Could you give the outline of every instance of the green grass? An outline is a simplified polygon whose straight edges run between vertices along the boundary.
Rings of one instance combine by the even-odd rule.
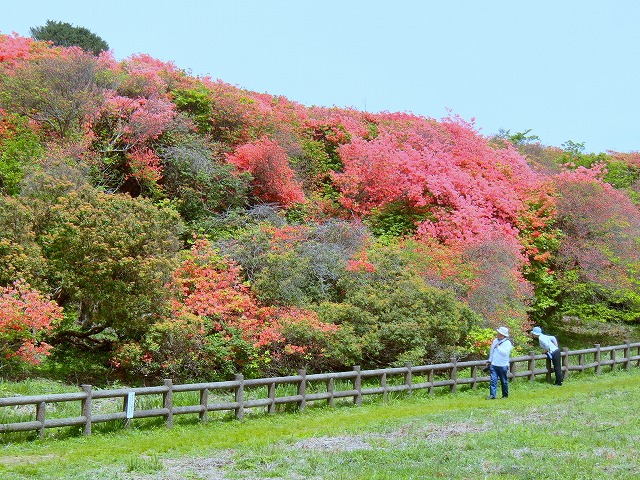
[[[520,380],[512,382],[510,399],[486,401],[487,387],[431,397],[416,391],[411,397],[395,396],[386,403],[369,401],[361,407],[311,408],[303,413],[252,416],[243,422],[223,418],[201,426],[196,419],[182,421],[170,431],[161,426],[102,432],[89,437],[48,438],[44,440],[4,442],[0,455],[0,478],[7,480],[22,479],[161,479],[180,478],[193,479],[216,478],[346,479],[495,478],[531,479],[640,478],[640,421],[637,410],[640,393],[640,368],[626,372],[573,375],[560,387]]]

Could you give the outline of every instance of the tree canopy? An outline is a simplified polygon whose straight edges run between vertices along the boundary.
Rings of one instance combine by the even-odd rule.
[[[109,49],[108,43],[85,27],[74,26],[66,22],[48,20],[44,26],[31,27],[30,32],[33,39],[40,41],[51,41],[55,45],[65,47],[77,46],[88,52],[97,55],[101,52]]]

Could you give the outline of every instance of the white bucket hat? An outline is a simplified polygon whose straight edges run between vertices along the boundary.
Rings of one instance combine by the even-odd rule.
[[[497,332],[506,337],[510,336],[509,335],[509,331],[507,327],[502,326],[497,329]]]

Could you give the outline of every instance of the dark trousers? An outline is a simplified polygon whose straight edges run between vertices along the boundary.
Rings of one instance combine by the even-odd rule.
[[[559,349],[556,349],[551,355],[551,361],[555,375],[555,385],[562,385],[563,381],[562,363],[561,358],[561,353]]]
[[[502,367],[498,366],[490,365],[490,398],[496,398],[498,380],[500,380],[501,387],[502,393],[502,397],[507,398],[509,393],[508,386],[508,375],[509,367],[507,366]]]

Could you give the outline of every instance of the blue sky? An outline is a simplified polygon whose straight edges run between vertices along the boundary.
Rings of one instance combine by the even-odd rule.
[[[472,120],[483,135],[496,134],[501,128],[515,133],[529,130],[545,144],[558,146],[567,141],[584,142],[586,151],[640,151],[640,0],[462,0],[458,1],[298,0],[179,0],[112,0],[107,2],[31,0],[1,1],[0,32],[30,36],[29,27],[44,25],[49,18],[88,28],[106,41],[119,60],[135,53],[145,53],[198,75],[207,75],[246,89],[280,95],[306,105],[351,107],[369,111],[407,111],[439,120],[451,113]]]

